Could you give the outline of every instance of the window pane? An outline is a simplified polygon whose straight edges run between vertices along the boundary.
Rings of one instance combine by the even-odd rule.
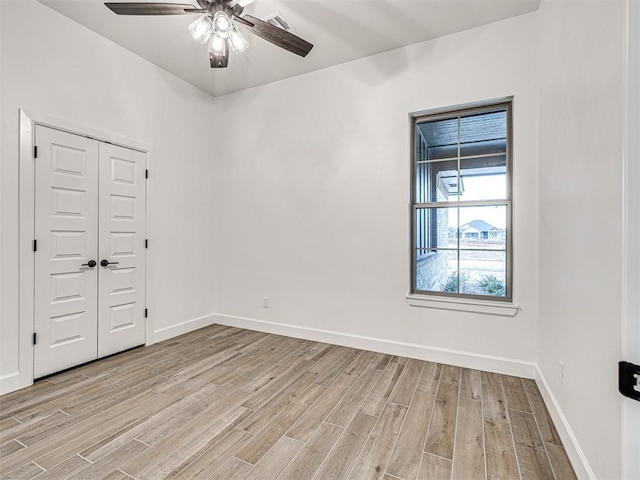
[[[498,111],[483,113],[477,113],[461,116],[460,121],[460,142],[464,144],[506,139],[506,129],[507,123],[506,110],[500,110]]]
[[[452,161],[441,161],[416,164],[416,199],[417,203],[437,202],[456,201],[458,197],[458,181],[457,160]]]
[[[460,155],[461,159],[470,159],[476,157],[488,155],[504,156],[507,150],[507,145],[506,140],[501,140],[482,141],[474,143],[461,143],[460,148]]]
[[[455,157],[457,156],[458,135],[458,118],[454,117],[448,119],[427,121],[417,124],[417,143],[427,149],[426,159],[430,160]]]
[[[501,111],[468,115],[460,118],[460,151],[461,157],[484,155],[495,153],[506,153],[507,140],[506,139],[506,110]]]
[[[457,251],[447,250],[429,250],[426,255],[416,259],[415,274],[415,289],[418,291],[424,291],[457,293],[458,289],[457,282]]]
[[[502,251],[478,251],[460,250],[460,293],[475,295],[484,295],[502,297],[506,296],[506,252]]]
[[[463,207],[459,209],[459,219],[460,225],[458,230],[458,234],[460,241],[460,248],[475,249],[506,250],[507,240],[507,209],[506,205],[499,205],[495,206]]]
[[[506,199],[507,194],[506,190],[507,184],[506,174],[502,174],[470,175],[466,176],[463,170],[460,185],[461,192],[458,197],[461,201],[478,200],[491,200]]]
[[[438,208],[419,208],[415,209],[415,213],[416,259],[427,253],[429,249],[457,248],[457,240],[456,233],[458,230],[458,209],[454,207],[446,207]]]
[[[460,163],[461,188],[460,197],[461,200],[507,199],[507,179],[506,175],[507,171],[507,164],[506,147],[502,149],[502,153],[495,153],[482,147],[476,149],[478,155],[483,155],[478,157],[466,158],[461,158]]]

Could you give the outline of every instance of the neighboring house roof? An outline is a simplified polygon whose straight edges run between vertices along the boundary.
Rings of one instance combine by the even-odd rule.
[[[482,220],[476,219],[461,226],[459,230],[463,231],[471,229],[474,229],[480,232],[487,231],[496,230],[500,230],[500,229]]]

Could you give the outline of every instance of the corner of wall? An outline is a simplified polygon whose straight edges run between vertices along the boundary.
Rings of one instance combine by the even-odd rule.
[[[550,415],[561,439],[565,449],[578,478],[585,479],[596,480],[596,476],[591,468],[587,459],[579,444],[577,439],[569,423],[551,389],[538,365],[536,365],[535,379]]]
[[[215,323],[215,314],[209,314],[203,316],[187,320],[183,322],[159,329],[154,331],[152,341],[147,341],[147,345],[149,345],[163,341],[213,324]]]

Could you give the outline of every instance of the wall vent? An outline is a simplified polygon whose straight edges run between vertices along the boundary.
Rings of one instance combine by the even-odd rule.
[[[295,30],[289,23],[282,15],[281,13],[277,12],[263,18],[263,20],[269,23],[286,31],[293,31]]]

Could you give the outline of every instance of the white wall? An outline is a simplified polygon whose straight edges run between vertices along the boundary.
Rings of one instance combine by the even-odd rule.
[[[211,97],[151,64],[32,0],[2,1],[1,46],[2,125],[1,148],[1,244],[0,377],[10,377],[19,371],[18,348],[18,112],[20,108],[151,145],[148,217],[150,244],[148,302],[157,337],[163,338],[181,332],[180,323],[211,314],[214,308],[211,262],[212,222],[205,221],[213,199],[211,181],[214,175],[210,155],[211,131],[208,127],[212,110]]]
[[[314,338],[325,338],[370,348],[403,349],[397,342],[418,345],[409,351],[440,359],[448,351],[466,352],[458,361],[480,362],[483,355],[523,362],[535,361],[537,308],[536,117],[536,16],[531,14],[216,99],[218,130],[226,140],[217,149],[213,212],[217,225],[215,262],[219,321]],[[410,112],[514,95],[515,253],[515,299],[522,309],[514,318],[411,307],[404,298],[409,291],[409,154]],[[269,297],[270,309],[262,308],[263,297]],[[319,330],[337,333],[325,337]]]
[[[575,435],[593,474],[600,479],[621,479],[622,398],[617,391],[617,362],[621,359],[623,234],[623,159],[625,3],[621,1],[565,2],[543,1],[539,11],[539,54],[540,256],[540,284],[539,367]],[[559,382],[558,361],[564,361],[564,385]]]
[[[616,363],[621,357],[623,260],[622,173],[624,2],[544,2],[538,12],[213,100],[201,92],[32,0],[0,1],[0,122],[2,129],[0,180],[0,378],[18,371],[17,250],[18,108],[31,110],[151,145],[149,301],[157,338],[165,338],[200,324],[187,322],[217,312],[218,321],[378,348],[390,348],[482,366],[488,357],[497,358],[499,366],[539,364],[540,371],[577,441],[590,472],[602,479],[621,477],[622,402],[616,391]],[[409,112],[500,97],[514,95],[514,238],[515,298],[521,309],[514,318],[407,306],[409,285]],[[557,360],[565,363],[565,383],[558,383]],[[270,308],[262,309],[263,297],[269,297]]]

